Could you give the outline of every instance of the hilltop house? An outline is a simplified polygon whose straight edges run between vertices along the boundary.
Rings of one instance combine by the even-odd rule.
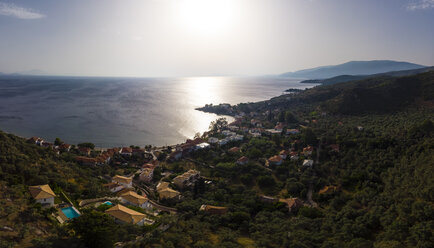
[[[89,156],[91,152],[91,149],[87,147],[79,147],[78,150],[81,155],[85,156]]]
[[[179,199],[180,197],[180,192],[177,191],[170,188],[168,182],[161,181],[157,186],[157,190],[160,199]]]
[[[239,158],[236,163],[240,165],[244,165],[248,163],[249,161],[249,159],[245,156],[243,156]]]
[[[36,202],[40,203],[44,206],[54,206],[54,197],[56,196],[48,184],[47,185],[43,185],[31,186],[29,188],[30,193],[32,196],[36,201]]]
[[[283,160],[281,156],[277,155],[276,156],[270,157],[267,161],[267,166],[277,166],[282,164]]]
[[[236,153],[240,152],[240,148],[238,147],[233,147],[229,149],[228,152],[231,153]]]
[[[281,158],[285,160],[290,154],[291,153],[287,150],[282,150],[279,154]]]
[[[290,152],[290,159],[293,160],[298,160],[299,158],[298,152],[294,151]]]
[[[138,212],[126,207],[120,204],[117,205],[112,207],[106,210],[105,213],[115,218],[116,222],[134,224],[142,226],[142,225],[147,224],[149,224],[148,225],[153,223],[153,221],[146,218],[144,214]]]
[[[129,205],[133,205],[141,208],[148,209],[148,210],[152,209],[152,206],[150,202],[147,197],[140,195],[139,195],[133,191],[129,191],[120,195],[122,203]]]
[[[112,182],[117,183],[127,188],[132,188],[132,179],[131,177],[127,177],[117,175],[112,178]]]
[[[183,188],[193,186],[199,178],[201,173],[195,170],[190,170],[178,176],[174,178],[173,177],[173,182],[178,188],[183,189]]]

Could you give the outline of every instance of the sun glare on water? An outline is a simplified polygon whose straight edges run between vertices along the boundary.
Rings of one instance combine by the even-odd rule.
[[[227,0],[178,0],[174,9],[177,23],[181,26],[181,28],[194,34],[200,35],[221,34],[229,30],[235,19],[235,1]]]

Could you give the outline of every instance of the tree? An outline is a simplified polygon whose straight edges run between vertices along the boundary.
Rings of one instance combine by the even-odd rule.
[[[71,223],[72,228],[87,247],[94,247],[98,248],[113,247],[116,240],[117,226],[112,218],[105,214],[95,211],[90,211],[88,212],[84,212],[82,216],[74,219]]]
[[[84,142],[86,143],[81,143],[77,145],[77,146],[81,148],[82,147],[86,147],[92,149],[96,148],[95,147],[95,146],[94,144],[89,142]]]
[[[219,118],[216,120],[211,122],[209,128],[209,130],[215,132],[220,131],[224,128],[227,127],[228,123],[226,118]]]
[[[303,136],[303,140],[305,144],[312,145],[316,145],[317,141],[317,138],[315,134],[312,130],[313,129],[308,128],[304,130]]]
[[[288,123],[296,123],[297,121],[297,120],[293,114],[289,111],[286,111],[285,116],[285,122]]]
[[[58,146],[64,143],[60,138],[56,138],[54,142],[54,145]]]

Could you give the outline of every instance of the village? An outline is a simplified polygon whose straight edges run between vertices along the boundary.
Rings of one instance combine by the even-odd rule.
[[[231,162],[239,166],[245,166],[249,163],[255,163],[270,171],[281,165],[286,161],[297,165],[300,171],[311,169],[319,162],[319,148],[301,141],[301,133],[310,125],[316,125],[317,119],[309,120],[296,124],[289,124],[282,121],[277,121],[274,126],[270,126],[270,122],[263,119],[270,113],[234,113],[235,121],[229,124],[222,118],[215,121],[210,131],[194,139],[188,139],[183,144],[167,147],[149,147],[142,148],[133,146],[107,149],[96,148],[90,143],[79,144],[75,146],[64,143],[57,139],[54,143],[46,142],[41,138],[35,137],[29,138],[28,142],[51,149],[57,154],[71,153],[75,161],[82,166],[93,167],[108,165],[115,167],[123,166],[128,168],[128,173],[103,176],[106,183],[102,185],[106,190],[107,195],[93,199],[84,199],[75,204],[69,200],[63,192],[60,196],[55,194],[49,185],[35,185],[29,187],[29,191],[34,200],[46,207],[53,207],[57,210],[52,215],[62,224],[80,216],[81,209],[92,208],[103,211],[117,222],[138,225],[154,225],[161,214],[177,214],[178,210],[174,207],[177,202],[183,201],[184,193],[196,190],[197,184],[206,185],[212,188],[214,178],[201,175],[200,168],[214,169],[215,165],[202,163],[196,159],[202,153],[218,149],[234,158]],[[257,201],[267,204],[283,204],[289,213],[295,213],[302,207],[317,207],[317,203],[312,200],[312,187],[310,186],[304,199],[297,196],[284,198],[277,195],[271,195],[261,194],[257,195]],[[276,139],[286,139],[280,150],[275,150],[273,155],[263,159],[257,156],[249,157],[249,152],[246,148],[246,144],[253,139]],[[202,204],[198,210],[209,214],[224,215],[230,210],[224,204],[220,205]],[[339,190],[336,185],[327,185],[316,193],[325,194]],[[332,153],[340,153],[338,144],[328,144],[327,149]],[[189,165],[175,172],[171,170],[171,164]],[[362,131],[364,127],[357,127],[357,130]]]

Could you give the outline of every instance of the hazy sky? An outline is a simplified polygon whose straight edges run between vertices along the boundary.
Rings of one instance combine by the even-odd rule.
[[[10,73],[38,69],[50,74],[67,75],[111,76],[186,76],[221,75],[260,75],[281,73],[316,66],[341,63],[351,60],[388,59],[413,62],[428,65],[434,65],[434,0],[69,0],[0,0],[0,72]]]

